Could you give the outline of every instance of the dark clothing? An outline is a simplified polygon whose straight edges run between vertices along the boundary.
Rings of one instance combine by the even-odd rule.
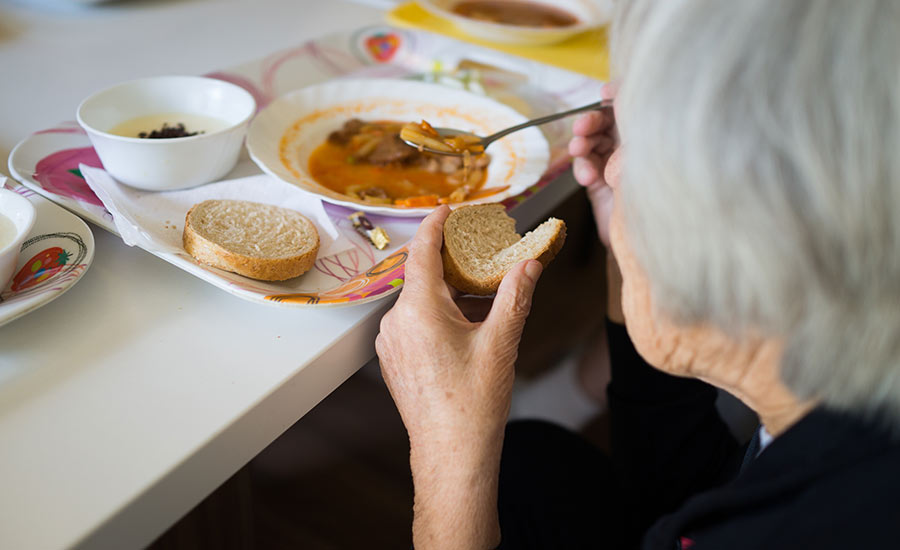
[[[613,455],[608,458],[570,432],[542,422],[513,423],[508,427],[500,476],[500,517],[504,549],[545,548],[562,549],[595,548],[662,550],[690,549],[843,550],[900,548],[900,442],[879,425],[822,408],[813,411],[780,436],[741,469],[746,450],[738,446],[715,409],[716,390],[699,381],[672,377],[648,366],[635,351],[623,326],[607,323],[613,372],[609,389]]]
[[[517,421],[509,424],[506,431],[500,472],[498,505],[502,539],[500,550],[569,550],[621,548],[620,530],[611,527],[618,525],[623,518],[611,462],[607,456],[574,433],[552,424],[540,421]]]

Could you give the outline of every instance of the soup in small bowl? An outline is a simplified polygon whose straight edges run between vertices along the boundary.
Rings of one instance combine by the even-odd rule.
[[[155,191],[188,188],[220,179],[234,167],[238,159],[249,122],[256,110],[256,104],[251,94],[239,86],[216,79],[192,76],[164,76],[140,79],[119,84],[88,97],[78,108],[77,119],[86,132],[106,170],[118,181],[136,188]]]

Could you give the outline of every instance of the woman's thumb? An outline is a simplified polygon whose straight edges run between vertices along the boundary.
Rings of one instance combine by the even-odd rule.
[[[505,276],[500,285],[489,314],[485,321],[488,329],[492,332],[494,337],[507,338],[518,341],[531,308],[532,297],[538,280],[543,269],[541,263],[535,260],[522,261],[512,268]]]

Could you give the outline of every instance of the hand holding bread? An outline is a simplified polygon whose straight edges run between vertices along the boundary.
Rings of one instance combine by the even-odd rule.
[[[445,233],[453,240],[456,229],[444,225],[451,212],[444,205],[425,218],[409,248],[405,283],[396,304],[384,317],[375,343],[384,378],[410,436],[412,470],[416,488],[414,534],[415,546],[427,546],[434,533],[429,532],[429,518],[436,514],[462,528],[457,531],[461,538],[473,533],[488,538],[498,535],[495,481],[499,462],[503,431],[509,408],[519,342],[542,264],[534,258],[502,265],[504,272],[491,308],[484,322],[471,323],[458,308],[454,293],[444,281],[444,262],[441,253]],[[486,220],[469,219],[469,212],[462,221],[487,229],[500,218],[494,212]],[[508,239],[500,251],[516,243],[505,227],[491,229]],[[473,547],[481,541],[461,540],[448,541],[448,547]],[[458,251],[452,253],[460,265],[467,265]],[[480,487],[473,492],[460,481]],[[485,476],[483,480],[472,480],[474,475]]]
[[[504,276],[519,261],[537,259],[545,268],[562,247],[566,236],[566,227],[563,221],[551,218],[523,237],[515,232],[515,220],[507,215],[503,206],[499,204],[480,204],[460,207],[451,213],[444,224],[442,256],[445,280],[455,288],[465,293],[477,295],[487,295],[496,293]]]

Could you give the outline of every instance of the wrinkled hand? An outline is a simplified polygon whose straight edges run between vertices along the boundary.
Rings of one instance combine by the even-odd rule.
[[[383,375],[410,437],[410,463],[415,490],[413,540],[415,547],[429,550],[493,548],[501,541],[497,512],[497,484],[504,426],[508,415],[518,347],[536,283],[543,267],[535,260],[519,263],[505,276],[483,322],[473,322],[465,316],[454,293],[444,281],[441,256],[442,228],[450,209],[442,206],[425,219],[410,246],[406,269],[406,281],[395,306],[385,315],[375,344]]]
[[[442,206],[424,220],[409,248],[405,284],[396,305],[384,316],[375,345],[383,375],[409,433],[412,451],[452,452],[455,446],[473,448],[501,437],[508,412],[519,342],[526,318],[529,312],[534,288],[541,271],[541,263],[532,260],[518,264],[505,276],[484,322],[470,322],[459,308],[455,294],[444,281],[441,257],[442,227],[450,209]]]
[[[586,188],[592,204],[600,238],[604,245],[609,247],[609,223],[613,202],[613,194],[607,182],[610,176],[609,171],[618,167],[617,158],[610,161],[617,144],[615,118],[612,110],[606,109],[599,111],[591,111],[576,118],[573,124],[573,137],[569,144],[569,154],[574,157],[573,170],[576,181]],[[616,86],[607,84],[603,89],[602,94],[603,98],[613,98],[616,91]]]

